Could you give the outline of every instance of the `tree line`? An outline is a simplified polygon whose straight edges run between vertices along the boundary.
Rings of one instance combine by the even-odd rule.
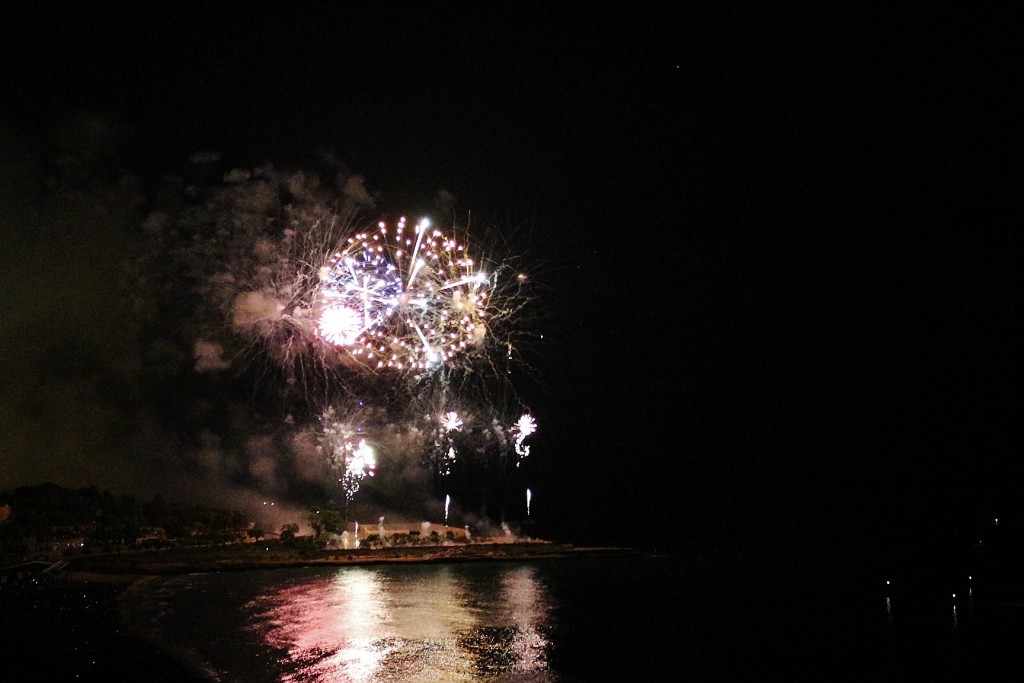
[[[132,544],[158,530],[165,539],[200,537],[227,540],[244,536],[251,526],[250,519],[241,511],[172,502],[157,494],[144,501],[127,494],[117,495],[94,486],[75,489],[66,488],[50,483],[40,485],[26,486],[0,492],[0,540],[5,548],[15,547],[29,538],[47,538],[75,535],[83,536],[94,542],[112,544]]]

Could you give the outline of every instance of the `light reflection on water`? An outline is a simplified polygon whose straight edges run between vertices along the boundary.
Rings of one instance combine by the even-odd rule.
[[[685,680],[766,680],[770,673],[783,680],[946,680],[950,671],[979,674],[974,678],[1006,680],[1005,671],[1024,672],[1024,604],[985,600],[981,587],[910,577],[889,583],[872,570],[787,565],[752,567],[660,557],[638,558],[592,557],[550,562],[387,565],[245,571],[156,578],[134,585],[121,607],[127,623],[218,683],[455,681],[536,682],[611,680],[663,680],[665,669]]]
[[[349,567],[279,585],[245,604],[251,633],[259,635],[273,651],[284,653],[282,681],[473,681],[480,677],[551,680],[547,674],[551,604],[548,590],[533,565],[509,565],[496,574],[477,574],[455,565],[437,565],[409,571],[402,567]]]

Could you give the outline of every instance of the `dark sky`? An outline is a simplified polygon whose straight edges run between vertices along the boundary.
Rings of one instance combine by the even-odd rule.
[[[104,443],[78,444],[82,426],[105,415],[52,367],[41,339],[74,340],[81,326],[104,314],[104,275],[130,236],[97,218],[39,221],[48,177],[62,152],[103,147],[152,192],[163,176],[185,169],[192,152],[217,150],[225,170],[263,163],[304,165],[328,148],[394,207],[445,189],[457,195],[460,209],[518,230],[545,281],[546,345],[540,354],[541,386],[529,390],[540,429],[534,440],[537,512],[553,532],[619,542],[639,533],[648,538],[933,538],[964,533],[989,517],[1021,514],[1022,474],[1020,228],[1014,211],[1021,184],[1019,71],[1009,58],[1017,16],[972,10],[924,15],[856,3],[792,4],[648,2],[568,3],[150,3],[44,5],[2,24],[2,73],[3,275],[4,425],[18,434],[3,443],[0,488],[67,475],[67,485],[131,486],[141,475],[107,461]],[[44,394],[78,416],[61,427],[24,426],[13,409]]]

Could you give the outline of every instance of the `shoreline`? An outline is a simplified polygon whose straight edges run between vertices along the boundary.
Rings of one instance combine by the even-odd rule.
[[[543,541],[508,542],[349,549],[301,550],[274,548],[224,546],[97,556],[82,556],[68,559],[65,565],[52,575],[57,579],[72,581],[130,583],[143,576],[223,571],[240,571],[262,569],[404,563],[424,563],[553,560],[590,556],[638,556],[643,554],[631,548],[615,547],[583,547]]]

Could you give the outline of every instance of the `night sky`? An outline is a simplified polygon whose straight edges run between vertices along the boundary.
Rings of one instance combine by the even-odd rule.
[[[541,380],[523,389],[540,427],[532,442],[535,512],[542,532],[582,542],[678,544],[742,540],[955,543],[994,516],[1010,520],[1023,513],[1020,230],[1015,210],[1021,185],[1019,72],[1010,58],[1015,17],[978,10],[926,15],[849,4],[663,3],[312,3],[32,3],[32,11],[0,21],[0,232],[0,489],[45,482],[143,493],[202,488],[146,471],[153,458],[123,445],[149,426],[118,421],[119,403],[104,391],[103,345],[123,340],[109,313],[112,273],[134,239],[164,177],[187,172],[195,152],[217,151],[221,172],[267,163],[304,168],[329,155],[361,175],[382,206],[415,210],[442,188],[457,197],[456,210],[503,229],[535,269],[544,342],[530,352]],[[90,160],[67,182],[69,159]]]

